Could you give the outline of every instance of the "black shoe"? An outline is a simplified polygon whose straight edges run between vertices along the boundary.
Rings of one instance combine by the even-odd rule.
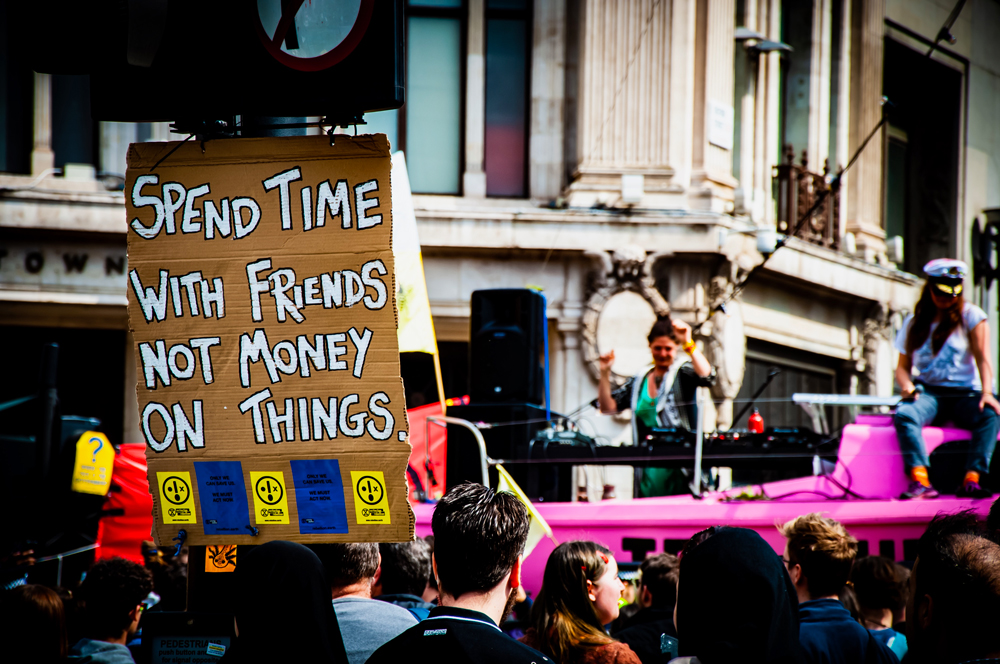
[[[931,499],[939,497],[939,493],[934,488],[924,485],[917,481],[912,481],[909,486],[907,491],[900,495],[900,500],[923,499]]]
[[[961,498],[966,498],[979,499],[988,498],[993,496],[993,492],[982,487],[978,482],[971,481],[963,484],[961,488],[956,493],[956,497]]]

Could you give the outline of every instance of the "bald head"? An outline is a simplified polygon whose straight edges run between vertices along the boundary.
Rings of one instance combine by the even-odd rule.
[[[999,604],[996,608],[1000,609],[1000,545],[983,537],[969,534],[962,534],[953,536],[953,547],[958,565],[968,576],[967,589],[981,593],[985,599],[991,599]],[[1000,623],[1000,614],[996,614],[991,620],[994,624]]]
[[[1000,622],[1000,545],[980,535],[981,524],[971,512],[935,517],[921,539],[911,581],[911,597],[907,615],[909,636],[916,647],[935,653],[938,661],[946,662],[1000,656],[1000,632],[995,628]]]

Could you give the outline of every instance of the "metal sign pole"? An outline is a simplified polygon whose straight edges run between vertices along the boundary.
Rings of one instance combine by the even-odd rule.
[[[696,393],[696,434],[694,464],[694,480],[692,486],[693,494],[696,498],[701,496],[702,458],[703,452],[704,430],[704,388],[697,388]]]

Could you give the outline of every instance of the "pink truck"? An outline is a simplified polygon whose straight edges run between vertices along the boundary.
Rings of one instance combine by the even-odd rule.
[[[612,549],[620,561],[641,561],[646,555],[665,551],[676,553],[691,535],[714,524],[753,528],[780,553],[785,542],[774,526],[808,512],[818,512],[844,523],[861,544],[861,553],[879,554],[897,560],[913,560],[913,548],[932,516],[971,508],[985,516],[993,499],[970,500],[944,495],[937,499],[905,501],[897,500],[908,484],[890,414],[861,414],[843,430],[836,466],[821,474],[693,496],[606,500],[598,503],[537,503],[536,507],[550,525],[558,542],[582,538],[597,541]],[[545,538],[525,561],[525,588],[534,594],[540,586],[544,565],[556,542]],[[969,439],[969,432],[952,428],[926,427],[924,432],[928,453],[945,443]],[[429,535],[433,503],[414,503],[417,536]],[[431,455],[443,459],[444,429],[431,434]],[[425,456],[421,440],[414,440],[414,467],[422,467]],[[411,410],[411,432],[423,431],[421,412],[415,421]],[[795,395],[792,399],[809,408],[809,395]],[[870,399],[865,405],[889,405],[892,400]],[[821,413],[823,400],[812,400],[814,413]],[[825,427],[822,415],[816,414],[813,421]],[[839,403],[832,398],[824,403]]]

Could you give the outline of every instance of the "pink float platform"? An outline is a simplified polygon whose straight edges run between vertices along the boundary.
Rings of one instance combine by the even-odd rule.
[[[540,503],[535,505],[551,527],[558,542],[580,539],[598,541],[612,550],[620,561],[641,561],[648,553],[677,552],[691,535],[712,525],[728,525],[754,529],[780,553],[785,543],[775,526],[802,514],[816,511],[842,522],[861,543],[862,550],[900,560],[913,559],[912,550],[928,523],[937,513],[953,513],[970,507],[985,516],[994,499],[971,500],[945,496],[932,500],[902,501],[896,499],[908,485],[890,415],[859,415],[854,423],[844,428],[835,471],[828,476],[810,476],[721,492],[706,493],[700,500],[690,496],[611,500],[598,503]],[[557,543],[545,538],[524,562],[525,589],[535,595],[540,586],[546,559]],[[958,429],[928,427],[923,430],[928,452],[947,442],[969,438],[969,432]],[[431,533],[432,504],[413,504],[418,537]]]

